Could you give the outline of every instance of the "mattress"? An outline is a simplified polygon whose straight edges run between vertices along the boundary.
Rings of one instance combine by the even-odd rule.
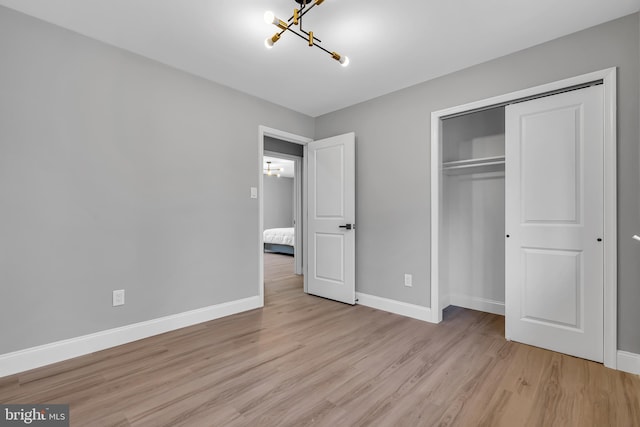
[[[268,229],[264,230],[264,243],[294,246],[295,239],[294,236],[294,228],[292,227],[290,228],[278,228]]]

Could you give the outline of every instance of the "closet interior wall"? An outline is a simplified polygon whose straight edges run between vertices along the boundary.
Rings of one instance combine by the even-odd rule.
[[[504,315],[505,285],[505,181],[504,165],[505,145],[505,111],[503,106],[487,110],[444,119],[442,125],[442,210],[440,258],[441,284],[441,307],[453,305]]]

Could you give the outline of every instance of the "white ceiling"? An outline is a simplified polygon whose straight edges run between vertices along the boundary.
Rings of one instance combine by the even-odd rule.
[[[263,22],[263,13],[268,9],[284,20],[288,19],[297,3],[292,0],[28,0],[0,0],[1,4],[208,79],[287,107],[314,117],[479,63],[638,11],[640,0],[394,0],[327,0],[309,12],[304,21],[305,30],[313,30],[326,49],[350,56],[350,67],[342,67],[319,49],[308,47],[305,41],[290,33],[285,33],[271,51],[264,48],[264,39],[275,33],[276,27]]]

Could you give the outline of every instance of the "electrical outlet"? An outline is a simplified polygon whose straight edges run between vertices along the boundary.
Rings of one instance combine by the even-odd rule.
[[[405,274],[404,277],[404,286],[408,287],[412,287],[412,275],[410,274]]]
[[[125,290],[115,290],[114,289],[112,298],[113,306],[120,306],[125,304]]]

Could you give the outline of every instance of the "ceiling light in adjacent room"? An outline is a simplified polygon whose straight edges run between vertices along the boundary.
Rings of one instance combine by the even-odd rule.
[[[281,174],[279,172],[285,171],[284,170],[284,168],[276,168],[272,169],[271,166],[272,161],[266,161],[266,168],[264,168],[264,174],[270,176],[275,176],[279,178],[280,178]]]

